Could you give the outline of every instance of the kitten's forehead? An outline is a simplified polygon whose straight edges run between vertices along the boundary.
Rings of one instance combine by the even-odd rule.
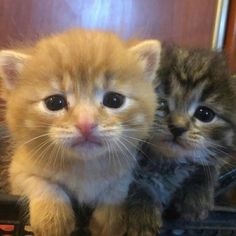
[[[178,79],[180,83],[187,83],[195,85],[208,77],[210,72],[209,70],[212,62],[212,58],[206,55],[200,51],[191,51],[183,49],[178,48],[176,51],[175,60],[176,60],[173,72],[174,76]]]
[[[172,79],[172,77],[185,86],[195,88],[197,84],[205,81],[212,80],[220,80],[224,79],[228,77],[228,74],[225,57],[220,53],[210,51],[202,49],[187,49],[176,47],[171,47],[166,45],[162,51],[162,55],[161,66],[159,70],[160,77],[165,80]]]
[[[56,36],[39,42],[39,43],[35,48],[34,54],[27,64],[30,69],[25,70],[24,78],[29,78],[30,82],[33,80],[38,84],[52,80],[50,85],[54,89],[59,87],[70,91],[69,87],[74,87],[79,88],[82,92],[86,88],[99,85],[106,87],[111,80],[119,80],[122,84],[124,80],[128,83],[133,80],[132,85],[134,80],[138,83],[142,83],[137,80],[142,76],[143,70],[139,63],[137,63],[136,56],[127,49],[121,40],[112,34],[97,32],[92,32],[76,31],[70,34],[70,32],[59,37]]]
[[[190,86],[187,86],[181,82],[176,78],[172,77],[172,79],[167,81],[169,82],[167,83],[162,83],[162,90],[164,90],[164,97],[169,101],[170,110],[177,110],[182,112],[187,111],[188,111],[189,108],[193,106],[197,106],[197,104],[201,102],[202,92],[203,92],[206,85],[206,83],[204,82],[198,84],[194,87]],[[168,87],[168,89],[165,88]]]
[[[160,68],[159,73],[162,89],[164,92],[165,96],[171,98],[176,107],[183,107],[186,103],[186,106],[192,103],[207,103],[219,106],[224,103],[225,103],[229,96],[228,93],[233,93],[227,81],[228,75],[227,66],[225,65],[225,61],[221,54],[216,53],[203,50],[189,50],[176,47],[168,47],[163,51],[162,60],[162,64]]]
[[[78,98],[82,98],[86,100],[90,98],[94,99],[93,98],[97,96],[102,96],[103,93],[109,90],[120,92],[123,94],[134,97],[136,93],[133,87],[133,83],[130,83],[129,80],[123,78],[119,78],[109,73],[103,73],[103,72],[96,74],[90,73],[89,69],[86,73],[74,75],[68,72],[64,72],[62,76],[58,78],[56,77],[51,78],[46,90],[46,94],[42,96],[45,97],[55,93],[61,94],[61,93],[69,97],[73,97],[73,101]]]
[[[108,86],[110,79],[106,77],[107,76],[103,74],[99,74],[95,76],[90,80],[88,78],[92,77],[91,76],[89,72],[82,76],[77,75],[77,79],[73,78],[76,76],[70,74],[69,72],[64,72],[62,76],[62,78],[51,78],[50,81],[49,86],[52,91],[60,93],[70,94],[74,94],[74,95],[78,94],[78,93],[82,95],[83,93],[87,95],[87,96],[97,88],[104,88],[108,87]],[[86,76],[86,80],[82,78]]]
[[[222,85],[213,83],[206,80],[202,80],[201,83],[198,83],[193,86],[188,86],[182,83],[177,79],[171,79],[170,84],[169,93],[164,96],[168,98],[169,104],[171,110],[177,110],[183,112],[187,111],[190,109],[195,110],[200,104],[215,108],[221,112],[225,109],[226,106],[231,104],[227,96],[227,89],[225,94],[221,89]],[[231,93],[230,89],[228,92]]]

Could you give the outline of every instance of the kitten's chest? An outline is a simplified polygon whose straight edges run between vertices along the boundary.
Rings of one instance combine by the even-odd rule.
[[[83,203],[91,205],[101,204],[106,203],[106,204],[110,203],[112,204],[119,203],[124,200],[127,195],[129,185],[132,180],[132,176],[131,171],[126,171],[118,172],[114,170],[113,174],[109,167],[104,166],[100,171],[99,167],[95,168],[88,168],[83,165],[82,169],[80,165],[74,165],[71,169],[64,172],[56,175],[55,181],[64,186],[72,193],[74,198],[76,198],[79,203]]]
[[[197,166],[187,163],[177,163],[172,161],[162,160],[155,160],[151,162],[146,160],[142,165],[138,178],[142,182],[148,183],[155,192],[157,198],[164,204],[168,204],[176,190],[181,187],[184,181],[195,172]]]

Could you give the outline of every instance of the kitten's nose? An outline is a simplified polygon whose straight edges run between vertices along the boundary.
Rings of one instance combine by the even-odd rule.
[[[82,122],[78,122],[75,126],[78,130],[79,128],[79,130],[84,137],[87,137],[91,135],[92,131],[97,125],[96,123],[88,121],[84,121]]]
[[[175,137],[179,137],[180,136],[187,131],[187,128],[185,127],[178,126],[172,125],[167,126],[169,127],[169,129],[173,135]]]

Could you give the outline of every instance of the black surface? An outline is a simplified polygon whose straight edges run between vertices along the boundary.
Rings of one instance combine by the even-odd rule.
[[[189,236],[236,236],[236,207],[231,206],[223,207],[216,206],[209,214],[208,218],[202,221],[189,222],[178,220],[165,222],[162,230],[161,231],[161,236],[172,236],[176,235]],[[23,215],[22,206],[20,202],[18,197],[0,193],[0,224],[12,224],[16,226],[15,232],[8,233],[8,235],[13,235],[22,236],[26,235],[24,228],[25,220]],[[73,204],[73,208],[80,223],[81,222],[85,222],[83,223],[88,226],[89,218],[86,216],[92,214],[92,209],[87,208],[84,206],[80,207],[71,199]],[[220,178],[220,187],[217,191],[225,192],[225,186],[227,189],[227,191],[235,186],[235,171],[233,171],[225,175]],[[75,233],[71,235],[89,235],[88,229],[84,229],[84,230]],[[4,232],[0,230],[0,236],[3,235]],[[27,208],[27,207],[24,203],[24,208]]]

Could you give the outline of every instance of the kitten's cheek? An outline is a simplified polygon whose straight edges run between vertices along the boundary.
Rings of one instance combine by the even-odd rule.
[[[35,125],[34,121],[27,119],[24,121],[24,126],[30,129],[34,128],[35,126]]]
[[[231,146],[231,147],[234,146],[234,140],[236,140],[236,137],[235,137],[233,132],[229,132],[226,136],[225,139],[226,145]]]
[[[135,117],[135,121],[139,124],[141,124],[145,122],[145,119],[144,114],[139,114]]]

